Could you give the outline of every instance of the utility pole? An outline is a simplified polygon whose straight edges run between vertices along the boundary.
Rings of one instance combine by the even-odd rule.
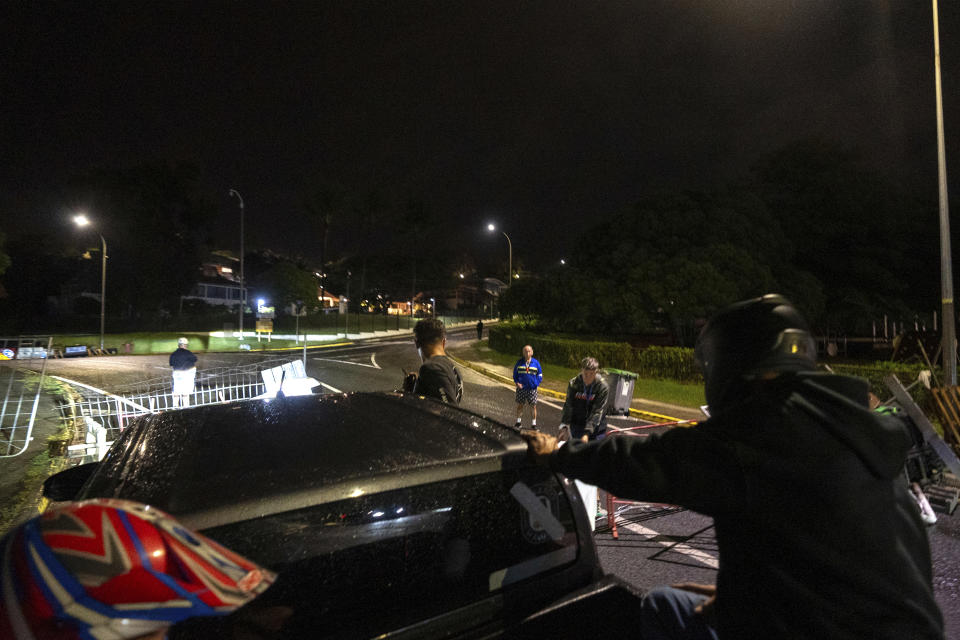
[[[235,189],[230,189],[227,195],[234,196],[239,200],[240,218],[240,275],[239,279],[240,289],[239,322],[239,340],[243,341],[243,328],[245,301],[244,274],[244,202],[242,197]]]
[[[945,384],[953,386],[957,385],[957,364],[955,338],[955,324],[949,215],[943,119],[940,50],[938,10],[938,0],[932,0],[935,59],[935,79],[936,101],[939,198],[940,237],[941,257],[942,339],[942,349]]]

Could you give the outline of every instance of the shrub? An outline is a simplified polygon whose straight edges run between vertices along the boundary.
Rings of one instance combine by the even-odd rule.
[[[610,367],[628,369],[632,361],[632,348],[628,343],[595,341],[585,341],[551,335],[528,332],[515,325],[501,324],[490,328],[489,343],[492,349],[505,353],[515,353],[519,355],[524,345],[531,345],[537,358],[545,362],[573,368],[578,368],[582,359],[588,356],[595,357],[603,367]]]
[[[928,367],[922,364],[884,361],[878,361],[867,364],[833,364],[829,367],[836,373],[864,378],[869,382],[871,390],[883,403],[893,395],[884,382],[884,378],[893,373],[905,387],[909,386],[918,379],[919,373]],[[928,412],[933,408],[932,394],[923,384],[917,384],[909,391],[919,406]]]
[[[693,349],[678,347],[667,347],[652,346],[637,351],[633,370],[644,378],[667,379],[691,383],[703,381],[702,375],[695,361]]]
[[[522,325],[503,323],[490,328],[489,343],[492,349],[505,353],[515,353],[519,355],[524,345],[529,344],[533,347],[536,357],[544,362],[578,369],[582,358],[589,356],[595,357],[602,367],[622,369],[635,372],[646,378],[667,379],[685,382],[703,381],[694,361],[692,349],[675,347],[649,347],[639,350],[624,342],[612,342],[578,339],[526,331]]]

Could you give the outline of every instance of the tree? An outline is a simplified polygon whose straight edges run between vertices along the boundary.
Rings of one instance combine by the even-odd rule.
[[[318,229],[320,236],[320,258],[321,278],[320,282],[321,296],[325,296],[325,273],[327,257],[327,243],[332,222],[337,217],[343,214],[347,201],[345,190],[338,185],[327,183],[316,188],[309,195],[303,199],[303,207],[308,217]]]
[[[837,145],[817,140],[803,140],[779,150],[756,167],[757,181],[756,189],[795,244],[794,265],[801,266],[825,285],[822,316],[814,316],[825,330],[842,330],[863,333],[869,332],[871,321],[892,310],[924,308],[937,298],[939,260],[937,254],[936,215],[935,207],[917,197],[895,179],[861,167],[856,154]]]
[[[57,311],[50,301],[60,295],[63,284],[75,273],[84,274],[83,261],[67,256],[60,247],[51,244],[50,238],[26,233],[18,237],[10,247],[9,267],[5,270],[4,279],[8,297],[2,301],[9,330],[34,332],[53,325]],[[91,270],[87,275],[95,276]],[[91,278],[91,283],[99,282]]]
[[[258,275],[254,284],[258,291],[262,291],[268,295],[271,302],[278,307],[284,307],[292,303],[302,302],[308,310],[318,308],[317,285],[316,278],[309,272],[287,261],[279,261]]]
[[[8,255],[4,252],[4,249],[6,238],[5,234],[0,230],[0,276],[2,276],[10,264],[10,259]]]
[[[180,296],[186,294],[196,282],[198,270],[210,247],[208,226],[214,207],[201,192],[198,170],[188,165],[161,163],[147,163],[130,167],[93,170],[75,179],[70,188],[74,208],[87,210],[108,243],[107,309],[127,315],[153,317],[162,309],[177,310]],[[84,235],[77,239],[92,248],[100,243],[98,237],[88,232]]]

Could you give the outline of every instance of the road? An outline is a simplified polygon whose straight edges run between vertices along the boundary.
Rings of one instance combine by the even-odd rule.
[[[665,513],[629,508],[616,540],[601,527],[595,537],[604,570],[618,575],[642,589],[683,581],[715,583],[718,554],[711,519],[688,511]],[[321,381],[327,393],[392,390],[400,386],[404,371],[417,371],[421,362],[409,336],[309,351],[307,358],[307,374]],[[941,515],[937,524],[929,529],[933,561],[935,594],[947,621],[947,638],[960,638],[960,514],[950,517]],[[118,357],[49,361],[48,372],[110,390],[140,380],[169,375],[165,356]],[[513,424],[515,413],[512,388],[466,368],[462,373],[464,380],[464,408],[506,424]],[[258,353],[243,352],[234,354],[203,354],[197,366],[203,369],[248,364],[265,357]],[[544,431],[555,434],[562,404],[547,397],[540,402],[538,423]],[[447,344],[451,348],[475,335],[472,329],[451,332]],[[611,423],[620,426],[638,425],[634,418],[611,418]]]

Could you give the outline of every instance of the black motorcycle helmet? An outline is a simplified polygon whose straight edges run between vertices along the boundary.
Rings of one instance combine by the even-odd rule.
[[[694,353],[704,375],[706,399],[712,414],[737,400],[738,392],[744,391],[750,383],[765,373],[814,370],[816,362],[816,348],[807,323],[787,299],[776,293],[734,304],[718,313],[708,321],[699,335]]]

